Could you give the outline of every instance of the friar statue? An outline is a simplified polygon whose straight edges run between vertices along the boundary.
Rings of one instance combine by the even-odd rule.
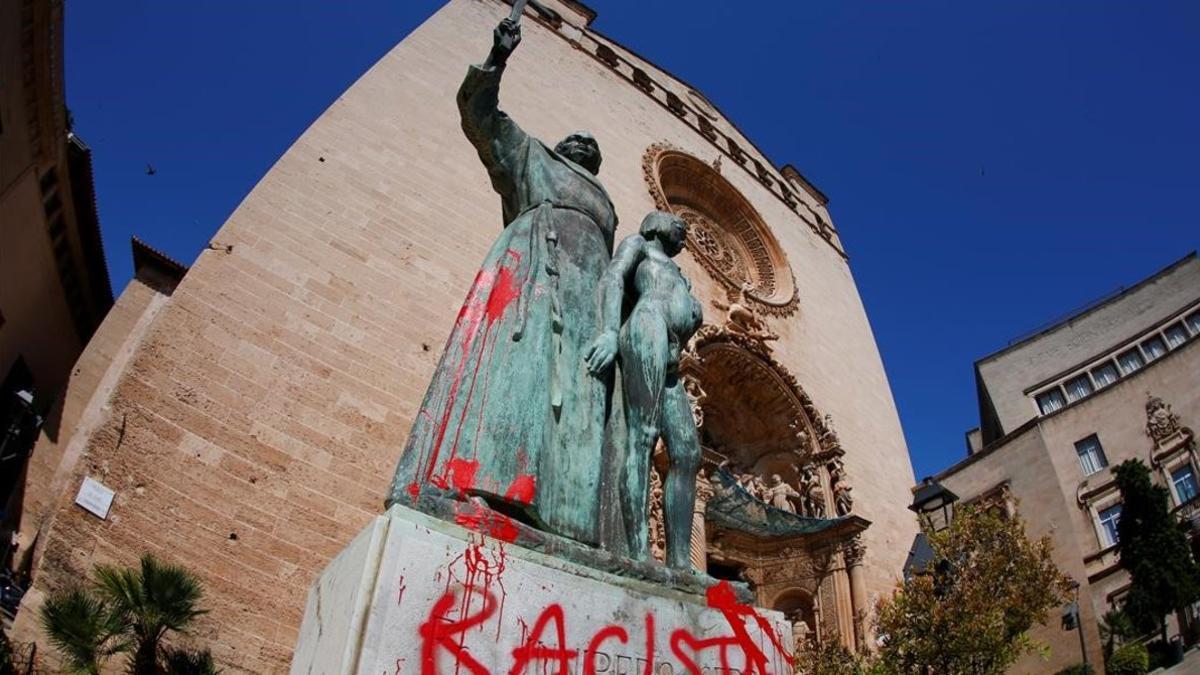
[[[596,177],[602,157],[596,140],[586,132],[574,132],[552,148],[529,135],[498,107],[498,88],[508,59],[522,38],[516,18],[508,18],[494,30],[492,50],[483,64],[470,67],[456,97],[464,133],[474,146],[501,201],[504,226],[479,269],[449,337],[410,434],[393,481],[389,502],[419,505],[426,498],[480,497],[496,508],[524,513],[528,521],[544,530],[590,544],[597,544],[598,483],[610,381],[590,375],[582,350],[599,330],[598,284],[611,258],[617,216],[606,191]]]
[[[642,221],[639,232],[622,240],[604,276],[601,291],[602,325],[585,355],[592,373],[606,372],[619,354],[625,406],[627,437],[617,486],[629,558],[645,561],[649,558],[648,525],[649,474],[652,452],[660,438],[666,442],[668,460],[663,499],[667,566],[677,569],[690,569],[690,538],[701,449],[688,395],[679,373],[680,351],[702,323],[701,304],[690,293],[690,284],[672,258],[684,249],[688,224],[674,214],[654,210]],[[633,306],[622,323],[622,308],[629,303]]]

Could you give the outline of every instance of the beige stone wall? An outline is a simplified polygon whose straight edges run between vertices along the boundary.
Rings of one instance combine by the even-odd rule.
[[[323,114],[262,179],[213,239],[233,251],[205,251],[155,320],[117,383],[109,405],[66,489],[52,496],[58,506],[37,578],[37,592],[57,588],[102,560],[130,561],[146,550],[197,569],[209,593],[202,631],[228,672],[282,672],[297,634],[307,586],[322,567],[378,511],[409,427],[460,303],[480,261],[501,225],[499,203],[471,147],[462,137],[453,97],[467,65],[484,58],[493,26],[509,9],[499,3],[454,0],[388,54]],[[769,322],[782,337],[775,350],[822,410],[835,416],[859,514],[875,522],[867,533],[866,582],[872,596],[888,591],[899,572],[916,527],[906,509],[913,477],[886,377],[846,260],[746,172],[727,163],[724,175],[755,205],[785,249],[801,290],[799,314]],[[543,26],[527,20],[522,44],[511,61],[502,91],[502,105],[527,131],[550,142],[579,127],[594,130],[605,157],[600,177],[610,191],[626,236],[653,205],[642,178],[641,157],[649,144],[665,141],[710,162],[717,150],[661,106]],[[104,523],[69,505],[84,470],[118,490],[112,516]],[[682,264],[705,300],[724,294],[686,253]],[[22,612],[18,634],[31,635],[30,613]]]
[[[141,341],[158,311],[166,303],[166,295],[139,279],[132,279],[74,364],[64,393],[49,416],[56,421],[53,429],[44,429],[38,439],[28,462],[25,481],[27,488],[22,511],[17,555],[24,565],[29,563],[41,529],[48,521],[55,498],[74,481],[76,465],[96,426],[108,418],[107,406],[114,387],[129,360],[138,350]]]
[[[0,380],[6,375],[18,357],[22,357],[34,376],[38,396],[51,400],[64,384],[73,363],[82,346],[65,297],[46,227],[36,165],[31,165],[0,196],[0,239],[3,243],[0,253],[0,310],[5,318],[0,328]]]
[[[1103,549],[1093,511],[1080,503],[1078,495],[1112,483],[1112,468],[1128,459],[1139,459],[1150,465],[1154,444],[1145,431],[1147,394],[1158,396],[1171,405],[1184,425],[1200,429],[1200,388],[1196,387],[1200,364],[1200,339],[1195,339],[1098,393],[1045,418],[1002,445],[965,460],[937,478],[966,502],[1007,480],[1019,502],[1019,512],[1027,522],[1029,537],[1051,536],[1055,545],[1054,560],[1066,574],[1081,582],[1081,608],[1090,660],[1095,665],[1102,658],[1096,619],[1111,608],[1110,596],[1128,585],[1128,574],[1111,568],[1115,557],[1084,563]],[[1079,660],[1078,634],[1060,629],[1061,609],[1050,616],[1047,624],[1035,630],[1032,636],[1051,645],[1049,660],[1030,655],[1017,664],[1011,673],[1052,673]],[[1108,467],[1085,478],[1074,444],[1092,434],[1098,435],[1108,461]]]

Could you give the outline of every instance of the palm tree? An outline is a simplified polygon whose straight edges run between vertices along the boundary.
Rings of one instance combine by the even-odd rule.
[[[208,650],[192,651],[177,649],[168,649],[164,655],[166,675],[215,675],[219,672],[215,668],[211,654]]]
[[[1137,636],[1137,632],[1130,617],[1119,609],[1112,609],[1103,614],[1099,627],[1105,657],[1108,658],[1118,646]]]
[[[203,593],[197,577],[182,567],[162,563],[148,553],[141,558],[140,569],[100,566],[96,568],[97,593],[129,628],[134,648],[129,670],[132,675],[158,675],[164,671],[158,663],[163,651],[163,639],[169,631],[185,632],[197,617],[206,613],[197,606]]]
[[[98,675],[104,662],[112,655],[129,649],[129,644],[124,638],[127,626],[122,618],[113,612],[106,602],[93,596],[82,588],[75,588],[65,592],[52,595],[41,609],[41,621],[51,643],[63,656],[68,672]]]

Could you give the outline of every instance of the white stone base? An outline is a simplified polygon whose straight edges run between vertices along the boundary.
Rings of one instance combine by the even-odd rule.
[[[371,523],[326,569],[311,590],[291,670],[292,675],[362,675],[507,674],[525,658],[532,659],[517,672],[556,674],[565,659],[569,675],[643,675],[652,662],[654,675],[719,675],[723,667],[739,673],[790,674],[791,628],[780,613],[728,605],[729,612],[706,606],[704,599],[583,567],[492,539],[397,505]],[[544,651],[538,653],[528,646],[533,642]]]

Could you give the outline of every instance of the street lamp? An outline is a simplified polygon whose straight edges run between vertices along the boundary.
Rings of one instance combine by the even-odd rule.
[[[1074,593],[1074,600],[1068,604],[1062,615],[1062,626],[1064,630],[1070,630],[1074,629],[1078,630],[1082,660],[1084,668],[1084,672],[1090,672],[1085,643],[1084,631],[1079,610],[1079,593],[1080,585],[1078,581],[1072,580],[1069,587]]]
[[[934,574],[937,579],[948,582],[951,570],[945,567],[950,564],[944,560],[939,569],[927,569],[928,564],[934,559],[934,553],[929,544],[927,533],[937,532],[948,526],[952,517],[952,505],[959,497],[929,476],[914,491],[913,503],[907,508],[916,513],[923,529],[916,534],[903,569],[904,577],[906,581],[915,575]]]
[[[948,526],[953,514],[953,504],[959,499],[957,495],[939,483],[931,477],[927,477],[914,492],[913,502],[908,508],[916,513],[923,524],[931,531],[939,531]]]

